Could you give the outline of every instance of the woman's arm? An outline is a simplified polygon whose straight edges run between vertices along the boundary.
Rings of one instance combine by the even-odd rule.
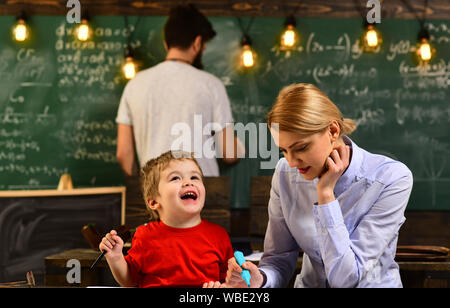
[[[316,218],[316,227],[319,238],[319,245],[326,272],[328,284],[332,287],[351,287],[360,286],[363,280],[365,286],[376,285],[382,280],[388,281],[388,277],[376,275],[385,275],[390,264],[380,264],[380,258],[386,251],[388,247],[396,238],[399,229],[404,220],[404,213],[412,188],[412,175],[410,171],[404,168],[398,178],[388,185],[377,182],[373,183],[367,193],[366,202],[372,199],[373,205],[367,207],[368,211],[362,218],[355,229],[350,234],[344,222],[338,199],[326,204],[314,206],[314,214]],[[358,193],[358,187],[353,187],[354,193]],[[394,246],[391,253],[396,254]]]
[[[269,221],[264,242],[264,253],[259,263],[259,268],[251,262],[245,262],[242,268],[249,269],[251,277],[250,282],[250,287],[254,288],[265,287],[286,287],[294,272],[297,262],[299,252],[299,248],[296,242],[293,238],[286,224],[281,207],[281,202],[279,196],[279,173],[277,168],[273,176],[269,204]],[[241,276],[242,269],[237,263],[233,257],[228,262],[228,269],[225,287],[242,288],[248,287]]]
[[[264,253],[258,267],[266,274],[267,281],[264,287],[286,287],[295,270],[298,258],[299,248],[288,227],[285,220],[282,209],[282,204],[280,198],[280,176],[278,166],[273,176],[268,209],[269,211],[269,220],[264,242]]]

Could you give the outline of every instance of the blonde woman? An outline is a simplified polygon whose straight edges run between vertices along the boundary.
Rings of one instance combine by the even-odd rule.
[[[311,84],[293,84],[282,90],[268,115],[268,124],[275,141],[285,156],[279,162],[273,175],[269,206],[269,220],[264,243],[264,253],[258,267],[248,261],[243,266],[251,271],[251,287],[286,287],[294,272],[300,248],[304,251],[302,269],[295,281],[295,287],[402,287],[398,264],[394,261],[399,230],[404,221],[404,211],[411,192],[413,180],[411,172],[404,164],[381,155],[372,154],[359,147],[347,136],[356,128],[352,119],[343,118],[340,111],[323,92]],[[228,286],[246,287],[240,276],[241,269],[232,257],[229,262],[226,282]]]

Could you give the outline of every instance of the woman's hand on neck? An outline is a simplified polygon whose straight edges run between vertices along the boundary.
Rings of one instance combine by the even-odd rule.
[[[350,147],[346,145],[341,138],[336,142],[336,146],[333,146],[333,150],[330,155],[327,159],[325,166],[326,170],[321,176],[317,184],[318,202],[319,205],[329,203],[335,200],[334,192],[334,188],[337,182],[342,175],[348,167],[350,163],[351,151]]]

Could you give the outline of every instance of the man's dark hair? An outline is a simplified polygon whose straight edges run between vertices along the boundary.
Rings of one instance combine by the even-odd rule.
[[[199,34],[202,38],[202,42],[205,43],[213,38],[216,34],[207,18],[191,4],[186,5],[180,5],[175,7],[170,10],[168,19],[164,27],[164,38],[168,48],[175,47],[183,49],[189,48]]]

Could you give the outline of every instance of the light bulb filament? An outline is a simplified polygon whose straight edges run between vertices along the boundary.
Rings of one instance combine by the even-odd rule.
[[[127,57],[126,62],[123,67],[123,71],[126,79],[130,79],[134,78],[136,74],[136,70],[134,62],[132,57]]]
[[[81,41],[85,41],[89,39],[90,33],[90,29],[88,24],[83,19],[83,23],[78,26],[77,31],[77,38]]]
[[[284,47],[293,47],[296,43],[297,40],[295,31],[293,26],[292,25],[288,25],[286,29],[283,33],[281,37],[281,45]]]
[[[254,65],[254,54],[249,45],[244,45],[243,48],[241,56],[242,58],[242,65],[247,68],[255,66]]]
[[[13,33],[15,40],[21,42],[25,41],[28,37],[28,28],[24,20],[20,19],[19,20],[13,29]]]
[[[423,41],[420,45],[419,50],[419,54],[420,58],[424,61],[428,61],[431,59],[432,53],[430,44],[426,41]]]
[[[378,38],[377,33],[375,30],[371,29],[366,32],[366,41],[368,46],[371,47],[376,47],[378,44]]]

